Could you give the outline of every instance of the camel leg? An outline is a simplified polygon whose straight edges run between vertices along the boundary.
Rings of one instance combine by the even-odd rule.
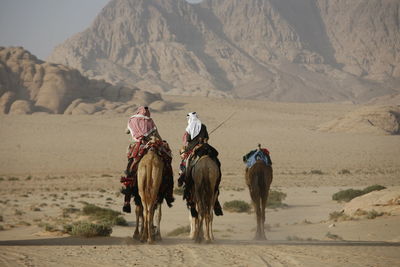
[[[265,240],[267,239],[265,233],[265,212],[267,203],[268,195],[269,188],[268,187],[265,195],[264,193],[261,199],[261,208],[262,226],[262,239]]]
[[[203,227],[203,223],[204,217],[202,215],[204,214],[199,214],[198,218],[196,220],[196,227],[195,242],[200,243],[201,243],[204,237]],[[200,211],[201,213],[203,212],[201,211]]]
[[[256,202],[253,202],[255,209],[256,213],[257,227],[257,228],[254,240],[255,239],[256,240],[260,239],[261,233],[261,221],[260,206],[260,202],[258,201],[254,201]]]
[[[189,238],[192,240],[196,239],[195,238],[196,220],[196,218],[192,217],[190,211],[189,212],[189,217],[190,227],[190,231]]]
[[[156,228],[155,239],[160,241],[162,240],[161,235],[160,225],[162,214],[161,208],[161,204],[158,204],[158,209],[157,207],[158,212],[157,213]]]
[[[210,237],[212,241],[214,240],[213,229],[213,211],[212,213],[213,209],[213,207],[210,215]]]
[[[211,221],[210,216],[211,218],[211,212],[213,212],[213,211],[211,208],[210,211],[209,209],[205,215],[205,228],[206,226],[205,239],[207,243],[210,243],[211,242],[210,229],[210,225]]]
[[[148,208],[146,204],[143,204],[143,229],[141,237],[141,242],[145,242],[148,238],[148,221],[149,215]],[[145,203],[144,201],[143,203]]]
[[[139,205],[136,205],[135,209],[136,219],[136,224],[135,231],[133,237],[133,238],[138,240],[140,238],[140,234],[143,233],[144,222],[143,221],[143,206]],[[139,232],[139,224],[141,228]]]

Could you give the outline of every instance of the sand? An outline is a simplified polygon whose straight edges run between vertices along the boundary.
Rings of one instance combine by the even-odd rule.
[[[400,137],[396,136],[349,133],[324,133],[316,130],[319,125],[358,109],[360,106],[348,104],[317,104],[273,103],[264,101],[183,97],[169,96],[165,98],[172,103],[172,111],[152,114],[161,134],[169,143],[174,153],[173,167],[177,174],[179,162],[178,152],[186,122],[186,112],[197,111],[210,132],[234,112],[233,117],[210,135],[210,143],[218,149],[222,165],[221,203],[232,200],[243,200],[250,203],[249,194],[244,182],[242,156],[260,143],[271,151],[274,171],[273,190],[279,190],[287,194],[285,202],[289,207],[267,210],[267,241],[253,241],[256,223],[254,213],[232,213],[225,211],[225,216],[214,218],[215,240],[213,244],[195,244],[184,234],[177,236],[167,236],[173,229],[188,225],[188,213],[180,195],[175,195],[176,200],[172,209],[164,206],[161,224],[162,241],[152,246],[133,240],[134,214],[123,214],[130,226],[115,226],[110,238],[75,238],[55,232],[46,231],[42,224],[61,225],[63,209],[69,207],[81,208],[83,201],[120,211],[123,198],[118,192],[120,187],[119,179],[126,164],[125,151],[130,138],[124,132],[128,117],[119,115],[22,115],[0,116],[0,159],[1,225],[4,230],[0,231],[0,266],[171,266],[373,266],[394,266],[400,264],[400,221],[398,215],[385,214],[374,219],[360,219],[335,222],[329,219],[329,213],[343,210],[344,204],[332,200],[332,195],[342,189],[354,188],[361,189],[376,183],[391,188],[400,186]],[[346,169],[350,174],[339,174]]]

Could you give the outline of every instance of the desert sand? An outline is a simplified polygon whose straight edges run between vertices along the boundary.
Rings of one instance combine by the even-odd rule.
[[[173,208],[164,207],[161,225],[162,241],[152,245],[143,244],[132,239],[135,218],[133,214],[123,214],[130,226],[115,226],[110,237],[76,238],[57,232],[48,232],[39,223],[61,224],[63,209],[70,207],[82,208],[82,201],[121,211],[122,201],[119,179],[126,164],[125,152],[130,137],[124,133],[128,115],[48,115],[44,114],[0,116],[0,186],[1,198],[0,266],[264,266],[400,266],[400,218],[398,213],[387,213],[374,219],[361,218],[335,222],[329,219],[329,213],[343,210],[345,205],[332,200],[332,195],[340,190],[351,188],[360,189],[375,184],[383,185],[393,191],[400,187],[400,136],[350,132],[325,132],[317,130],[319,126],[356,110],[362,106],[342,103],[321,104],[277,103],[262,101],[168,96],[164,99],[170,103],[170,111],[151,113],[162,137],[168,141],[174,153],[173,166],[176,174],[179,166],[178,152],[186,122],[186,112],[197,111],[210,132],[233,113],[233,117],[210,135],[210,143],[219,150],[222,166],[221,203],[232,200],[243,200],[250,203],[249,194],[244,182],[244,165],[241,157],[260,143],[271,151],[274,173],[272,189],[287,193],[286,208],[266,209],[267,241],[253,241],[256,223],[254,213],[233,213],[225,211],[224,217],[214,217],[214,233],[216,240],[211,244],[194,244],[187,235],[167,236],[169,232],[179,227],[188,225],[188,213],[181,196],[177,195]]]

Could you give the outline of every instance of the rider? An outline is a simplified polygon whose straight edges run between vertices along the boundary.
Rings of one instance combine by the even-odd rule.
[[[220,167],[221,165],[217,157],[219,153],[212,147],[207,143],[209,138],[206,126],[200,121],[196,112],[192,112],[187,114],[187,118],[188,124],[185,131],[183,138],[183,142],[184,146],[180,152],[182,160],[180,167],[180,173],[178,181],[178,186],[185,184],[185,193],[184,197],[187,201],[187,205],[192,209],[193,205],[190,194],[190,187],[193,183],[189,173],[191,173],[186,171],[187,160],[192,154],[193,150],[200,145],[207,144],[207,151],[204,153],[208,153],[211,158],[215,161],[219,169],[220,174],[217,180],[216,188],[217,194],[217,198],[214,207],[214,211],[217,216],[223,215],[222,209],[220,204],[218,200],[219,188],[219,184],[221,180],[221,172]],[[187,178],[186,176],[187,172],[189,174]]]
[[[144,144],[153,136],[161,140],[162,140],[159,134],[156,126],[153,120],[150,116],[150,112],[148,107],[140,106],[137,111],[137,113],[129,118],[126,131],[127,134],[131,133],[132,140],[128,148],[128,162],[127,167],[125,171],[127,178],[121,179],[121,183],[124,179],[124,182],[126,189],[122,191],[125,195],[123,211],[129,213],[131,212],[130,200],[132,195],[137,188],[134,187],[138,162],[143,155],[140,155],[141,149],[141,145]],[[172,192],[171,188],[167,193],[167,203],[171,203],[173,201]],[[172,178],[172,170],[169,176],[168,174],[168,187],[171,187],[171,183],[170,179],[174,179]],[[163,141],[164,145],[167,146],[166,141]],[[173,180],[172,181],[172,189],[173,187]]]

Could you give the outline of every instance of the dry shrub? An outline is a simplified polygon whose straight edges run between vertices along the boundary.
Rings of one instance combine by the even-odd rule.
[[[329,214],[329,216],[330,220],[332,220],[336,222],[339,221],[344,221],[353,220],[353,218],[347,215],[342,211],[340,212],[336,211]]]
[[[90,219],[98,221],[105,224],[114,225],[127,226],[128,224],[125,219],[121,216],[120,217],[121,213],[107,208],[102,208],[97,206],[93,204],[86,204],[83,209],[81,213],[90,217]]]
[[[241,213],[246,212],[250,212],[251,208],[250,204],[247,203],[247,202],[240,200],[235,200],[231,201],[225,202],[223,208],[228,211],[231,212],[236,212]]]
[[[348,202],[354,198],[358,197],[365,194],[369,193],[373,191],[378,191],[386,188],[386,187],[379,185],[373,185],[362,189],[364,190],[352,189],[342,190],[332,195],[332,199],[338,201],[338,202],[342,202],[343,201]]]
[[[70,227],[64,228],[66,230],[70,229],[70,232],[67,232],[73,236],[80,237],[88,237],[105,236],[109,236],[112,232],[112,227],[108,224],[96,224],[85,221],[82,221],[75,223]]]
[[[167,232],[167,236],[177,236],[182,234],[186,234],[190,233],[190,226],[182,226],[180,227],[179,227],[175,229],[168,233]]]
[[[177,195],[183,195],[184,190],[183,187],[178,187],[174,188],[174,189],[173,193]]]
[[[267,206],[268,208],[272,208],[287,207],[287,204],[285,204],[282,202],[286,197],[287,195],[284,193],[280,191],[274,190],[270,190],[269,193],[267,202]]]
[[[329,231],[325,236],[330,239],[335,240],[343,240],[343,238],[338,235],[330,233]]]

